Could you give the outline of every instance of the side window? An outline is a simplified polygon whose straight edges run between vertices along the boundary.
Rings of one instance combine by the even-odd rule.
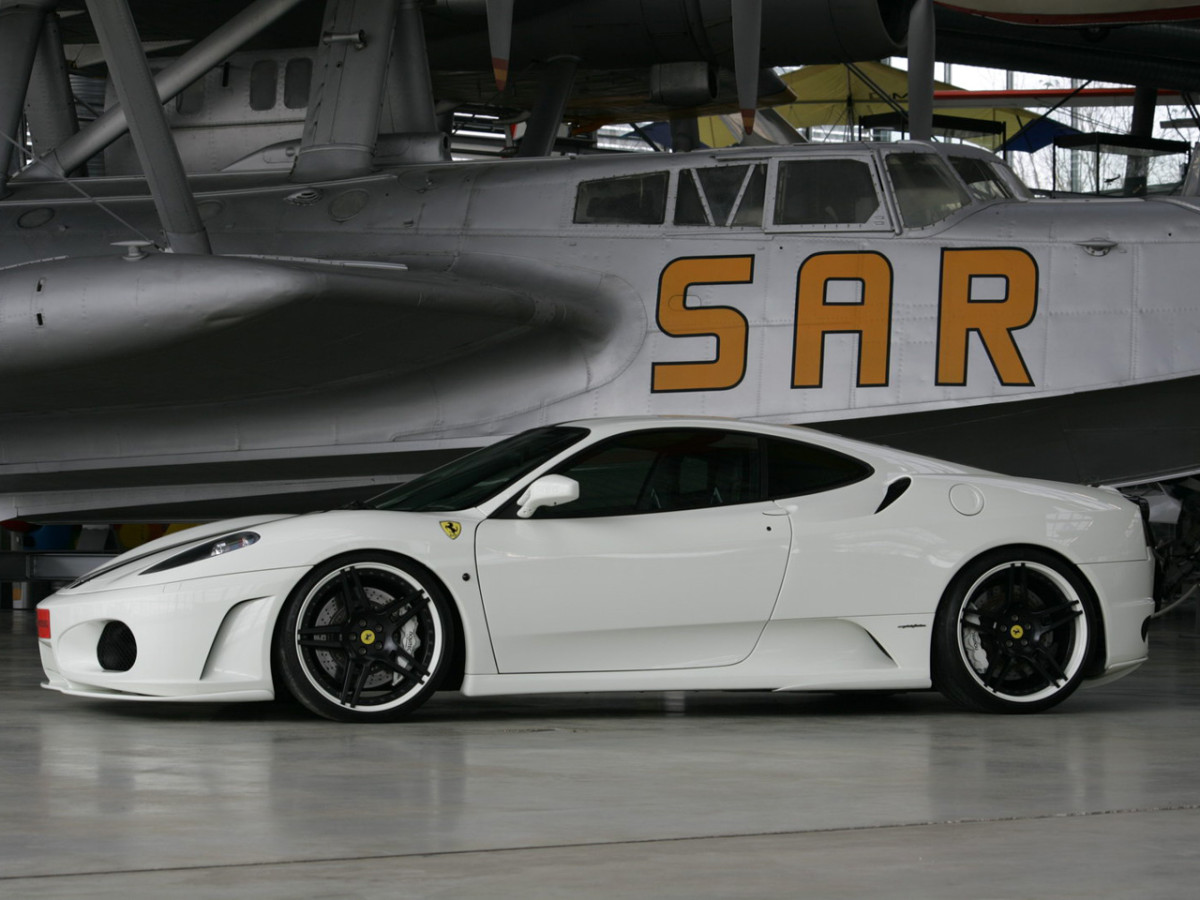
[[[766,179],[766,163],[754,165],[719,166],[681,170],[674,220],[674,225],[697,226],[761,226]]]
[[[893,153],[886,156],[886,164],[905,226],[912,228],[924,227],[939,222],[970,203],[970,198],[965,189],[956,181],[939,156],[931,153]]]
[[[760,445],[757,436],[712,430],[666,429],[628,434],[587,449],[555,471],[579,482],[580,499],[562,506],[540,508],[535,518],[564,518],[628,515],[694,509],[750,502],[761,499]]]
[[[1013,196],[1012,192],[996,172],[984,160],[972,157],[950,156],[951,165],[964,182],[973,198],[982,201],[997,199],[1006,199]]]
[[[284,106],[289,109],[298,109],[307,107],[310,87],[312,68],[312,62],[309,58],[299,57],[291,59],[286,63],[284,81]]]
[[[804,495],[847,485],[865,479],[873,473],[873,469],[864,463],[833,451],[803,443],[781,439],[767,438],[765,442],[767,463],[767,499],[776,499]]]
[[[252,65],[250,76],[250,90],[249,101],[251,109],[257,111],[264,111],[273,108],[276,103],[276,92],[278,76],[278,64],[273,60],[259,60]]]
[[[573,221],[580,224],[660,224],[665,221],[668,175],[665,171],[648,174],[583,182],[578,188]]]
[[[177,95],[175,102],[176,111],[183,115],[194,115],[199,113],[204,109],[205,91],[205,84],[204,79],[200,79],[187,87]]]
[[[863,224],[872,219],[880,205],[868,164],[862,160],[842,159],[815,159],[781,162],[779,169],[774,218],[775,225],[808,225]]]

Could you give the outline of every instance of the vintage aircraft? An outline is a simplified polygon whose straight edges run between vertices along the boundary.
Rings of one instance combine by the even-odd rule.
[[[206,516],[308,504],[421,471],[444,458],[536,424],[597,414],[694,413],[816,424],[1015,473],[1090,481],[1126,482],[1200,470],[1200,433],[1176,413],[1193,406],[1200,383],[1200,306],[1196,302],[1200,208],[1192,199],[1035,202],[1002,163],[985,153],[924,143],[777,147],[611,157],[546,158],[578,63],[548,61],[530,125],[532,158],[459,163],[446,158],[416,0],[363,4],[330,0],[312,52],[265,51],[225,67],[237,48],[297,6],[294,0],[222,5],[230,20],[152,77],[124,2],[87,3],[120,103],[82,131],[31,107],[29,124],[56,137],[0,190],[0,516],[69,520]],[[812,27],[804,52],[854,57],[891,54],[903,39],[910,2],[804,2],[731,4],[698,36],[667,15],[622,64],[662,58],[659,101],[684,116],[717,101],[679,42],[724,42],[743,112],[780,32],[771,17],[800,9]],[[304,110],[303,133],[190,173],[171,134],[230,83],[244,89],[248,113],[269,121],[276,110]],[[0,63],[45,100],[64,90],[53,24],[48,1],[0,4]],[[69,178],[128,127],[143,174]],[[597,15],[572,32],[577,53],[637,4],[576,4]],[[448,19],[465,10],[523,24],[518,3],[438,3]],[[431,38],[430,56],[445,55],[471,35]],[[745,65],[732,58],[746,34],[763,36]],[[491,58],[504,62],[505,28],[491,33]],[[221,142],[212,128],[195,140]]]

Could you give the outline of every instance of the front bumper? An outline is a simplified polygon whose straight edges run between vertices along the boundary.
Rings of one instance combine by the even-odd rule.
[[[63,591],[42,602],[38,608],[49,611],[51,638],[38,640],[46,681],[43,687],[78,696],[139,700],[262,700],[274,697],[270,660],[272,634],[277,614],[293,585],[307,572],[307,568],[290,568],[98,591]],[[106,625],[116,621],[128,627],[136,644],[136,657],[125,671],[117,671],[103,666],[97,649]]]

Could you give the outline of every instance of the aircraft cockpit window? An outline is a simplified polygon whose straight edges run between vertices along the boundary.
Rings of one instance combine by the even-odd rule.
[[[970,203],[970,196],[952,175],[941,158],[933,153],[891,153],[886,156],[887,168],[905,226],[911,228],[924,227],[943,220]]]
[[[862,160],[842,159],[815,159],[782,162],[779,167],[774,218],[775,225],[813,225],[864,224],[869,222],[880,208],[879,200],[868,164]]]
[[[952,166],[965,183],[973,198],[982,201],[1011,198],[1013,193],[992,167],[984,160],[972,157],[952,156],[949,157]]]
[[[681,171],[675,210],[674,224],[704,226],[761,226],[766,179],[766,164],[722,166],[685,170]]]
[[[665,220],[667,193],[669,177],[667,171],[583,182],[579,185],[573,221],[580,224],[662,224]]]

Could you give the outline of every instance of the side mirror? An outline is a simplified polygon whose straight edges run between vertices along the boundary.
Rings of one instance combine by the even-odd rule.
[[[556,506],[577,500],[579,496],[579,485],[577,481],[562,475],[545,475],[533,481],[518,499],[519,508],[516,515],[524,519],[532,516],[536,510],[544,506]]]

